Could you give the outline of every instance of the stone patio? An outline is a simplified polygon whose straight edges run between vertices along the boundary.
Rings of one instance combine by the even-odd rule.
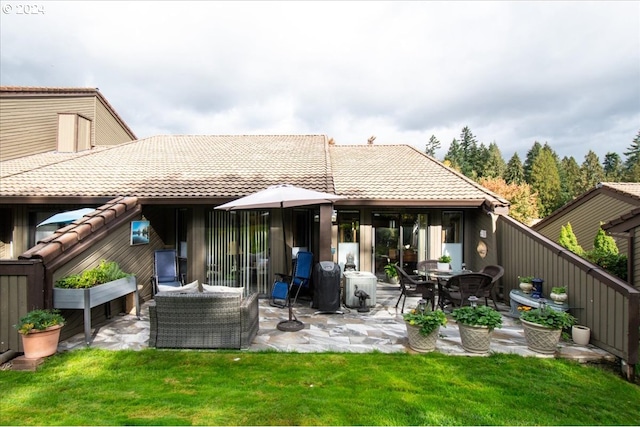
[[[277,329],[277,323],[288,318],[288,310],[270,306],[267,299],[260,299],[260,330],[248,351],[273,350],[291,352],[366,352],[377,351],[385,353],[398,352],[413,352],[408,345],[405,327],[400,310],[394,307],[400,293],[398,285],[379,282],[377,286],[376,305],[370,312],[362,313],[342,305],[341,310],[345,314],[316,314],[317,310],[310,307],[310,301],[299,300],[293,308],[294,316],[304,324],[304,329],[296,332],[284,332]],[[517,320],[509,316],[509,307],[498,302],[498,307],[503,316],[503,327],[494,331],[492,338],[491,353],[512,353],[524,356],[549,358],[554,357],[568,358],[582,362],[616,362],[616,357],[591,345],[579,346],[570,341],[561,340],[556,355],[543,355],[527,349],[522,327]],[[115,316],[107,322],[94,328],[91,347],[113,350],[131,349],[138,350],[148,348],[149,332],[148,302],[142,305],[140,321],[132,314]],[[441,329],[436,351],[444,354],[464,356],[484,356],[465,352],[462,348],[457,326],[451,318],[446,327]],[[58,351],[67,351],[84,347],[84,334],[80,333],[60,343]],[[407,297],[405,311],[415,307],[419,298]]]

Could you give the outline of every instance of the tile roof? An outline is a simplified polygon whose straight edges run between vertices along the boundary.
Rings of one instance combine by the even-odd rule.
[[[109,147],[102,147],[78,153],[44,153],[0,163],[0,197],[112,197],[123,194],[143,198],[212,198],[232,198],[245,195],[277,183],[286,183],[324,192],[334,192],[326,150],[326,138],[321,135],[289,135],[255,136],[230,135],[214,136],[185,135],[181,136],[157,136]]]
[[[507,201],[459,173],[445,166],[440,162],[409,145],[334,145],[330,146],[331,161],[334,172],[334,182],[337,194],[348,195],[360,199],[411,200],[426,200],[449,201],[496,199],[507,206]]]
[[[37,244],[26,252],[19,256],[20,259],[42,259],[45,265],[66,252],[70,252],[77,245],[84,242],[100,231],[109,224],[113,223],[117,220],[129,220],[129,214],[139,214],[140,208],[136,198],[128,197],[117,197],[66,226],[57,230],[51,235],[36,243]]]
[[[640,182],[603,182],[598,184],[597,188],[608,188],[613,191],[617,192],[623,195],[631,197],[640,201]]]
[[[188,198],[192,202],[237,198],[279,183],[286,183],[319,191],[334,193],[358,200],[438,201],[459,202],[476,206],[487,200],[491,203],[508,205],[507,201],[414,148],[406,145],[330,145],[325,135],[166,135],[157,136],[109,147],[98,147],[81,153],[45,153],[0,163],[0,199],[75,197],[111,197],[124,195],[146,199],[173,199]]]

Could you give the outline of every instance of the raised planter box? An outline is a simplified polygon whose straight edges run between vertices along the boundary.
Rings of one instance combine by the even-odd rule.
[[[135,276],[131,276],[89,288],[79,289],[53,288],[53,304],[56,309],[84,309],[84,324],[85,340],[88,346],[90,344],[91,326],[91,308],[103,304],[120,297],[133,293],[136,307],[136,315],[139,319],[140,314],[139,293],[138,295],[137,282]]]

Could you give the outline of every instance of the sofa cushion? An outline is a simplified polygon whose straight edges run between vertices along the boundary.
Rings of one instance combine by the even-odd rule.
[[[198,290],[198,280],[195,281],[184,286],[180,286],[176,287],[172,286],[158,285],[158,291],[161,292],[197,292]]]

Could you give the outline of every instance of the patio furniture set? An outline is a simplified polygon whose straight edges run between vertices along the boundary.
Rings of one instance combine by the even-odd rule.
[[[473,296],[484,299],[488,306],[488,298],[492,299],[494,305],[497,309],[494,286],[497,281],[504,273],[503,267],[495,265],[488,266],[479,272],[473,272],[468,270],[458,271],[449,270],[445,271],[436,269],[434,264],[438,261],[432,260],[419,265],[415,275],[410,275],[401,266],[396,266],[400,280],[401,293],[396,304],[396,309],[402,299],[401,313],[403,312],[407,296],[421,296],[423,300],[431,304],[432,310],[436,308],[436,294],[438,307],[442,310],[449,304],[460,307],[469,304],[468,297]]]

